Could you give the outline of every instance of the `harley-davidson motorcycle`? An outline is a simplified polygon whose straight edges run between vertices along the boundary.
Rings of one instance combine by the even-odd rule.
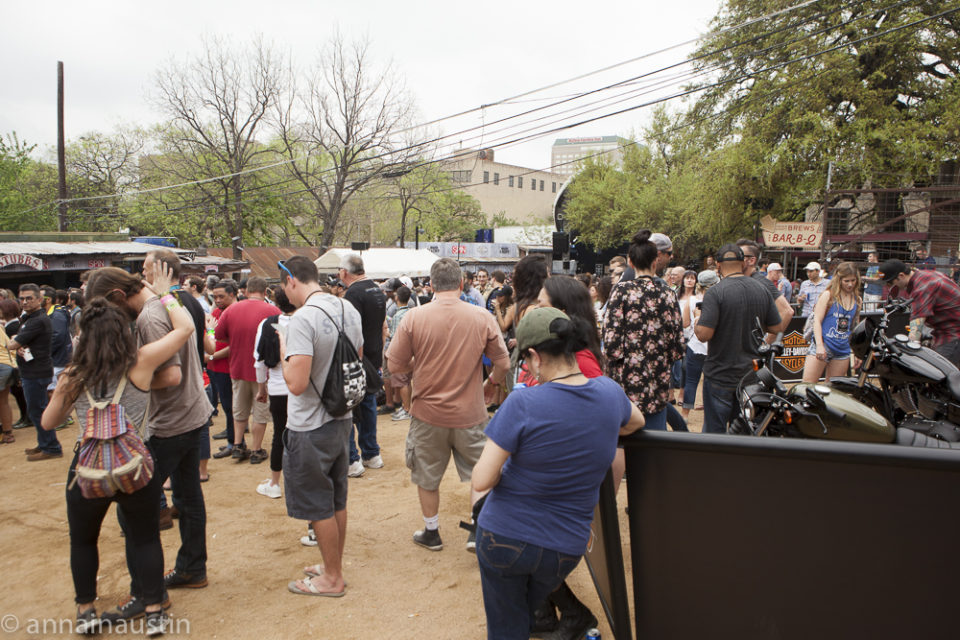
[[[851,333],[851,349],[862,362],[858,377],[832,379],[828,384],[799,383],[788,389],[771,371],[773,360],[783,351],[779,339],[771,345],[760,344],[761,357],[755,362],[756,371],[744,377],[738,387],[739,413],[727,427],[730,434],[799,437],[960,449],[960,372],[943,356],[901,335],[890,338],[886,335],[890,315],[907,309],[910,301],[896,301],[886,307],[883,316],[864,318]],[[870,381],[869,375],[878,376],[879,386]]]

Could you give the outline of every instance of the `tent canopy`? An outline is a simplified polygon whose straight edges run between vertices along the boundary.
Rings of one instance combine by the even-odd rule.
[[[382,279],[406,275],[412,277],[424,277],[430,275],[430,267],[439,258],[433,253],[425,249],[387,248],[374,248],[359,252],[346,248],[332,248],[314,261],[321,274],[335,274],[343,256],[353,253],[361,256],[364,263],[365,274],[369,277],[375,279]]]

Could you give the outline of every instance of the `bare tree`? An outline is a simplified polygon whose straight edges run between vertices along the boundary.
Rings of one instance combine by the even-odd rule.
[[[322,252],[333,243],[344,207],[353,196],[371,184],[392,173],[397,175],[424,151],[405,142],[411,122],[413,107],[401,81],[390,65],[378,70],[371,61],[368,41],[346,44],[337,33],[324,49],[321,61],[302,88],[290,83],[291,89],[278,105],[276,123],[281,146],[289,162],[289,171],[314,201],[314,229],[297,229],[307,241],[318,240]]]
[[[194,179],[222,177],[213,181],[221,207],[220,211],[233,242],[234,258],[241,258],[245,223],[243,198],[245,178],[243,173],[258,165],[261,156],[273,153],[269,148],[257,142],[256,136],[262,127],[265,117],[278,98],[281,63],[277,54],[260,39],[254,40],[249,46],[237,49],[218,39],[204,39],[203,53],[180,64],[172,63],[157,73],[158,105],[172,121],[164,141],[167,149],[179,156],[179,163],[154,163],[160,169],[176,166],[176,178],[181,179],[192,173]]]

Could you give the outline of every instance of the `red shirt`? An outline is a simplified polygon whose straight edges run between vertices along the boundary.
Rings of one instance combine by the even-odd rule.
[[[229,373],[229,358],[221,358],[214,360],[210,360],[207,365],[208,370],[212,372],[225,373]],[[211,310],[211,314],[215,319],[219,319],[223,312],[219,307],[215,307]],[[230,345],[226,343],[215,340],[215,352],[223,349]]]
[[[247,299],[231,304],[220,316],[214,337],[230,345],[229,364],[229,371],[232,379],[256,382],[256,375],[253,358],[254,344],[259,323],[266,318],[280,313],[279,309],[261,299]]]
[[[912,299],[911,312],[911,320],[925,317],[925,324],[933,330],[933,345],[938,346],[960,339],[960,286],[943,273],[931,270],[914,270],[907,285],[905,294]]]
[[[593,353],[588,349],[584,349],[575,353],[576,360],[581,373],[587,378],[595,378],[603,375],[602,369]],[[517,382],[525,383],[527,387],[537,386],[539,382],[534,376],[530,374],[524,362],[521,367]]]

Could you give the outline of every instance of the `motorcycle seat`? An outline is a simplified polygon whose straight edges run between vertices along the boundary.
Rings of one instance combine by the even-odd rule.
[[[954,370],[947,375],[947,383],[955,401],[960,402],[960,371]]]

